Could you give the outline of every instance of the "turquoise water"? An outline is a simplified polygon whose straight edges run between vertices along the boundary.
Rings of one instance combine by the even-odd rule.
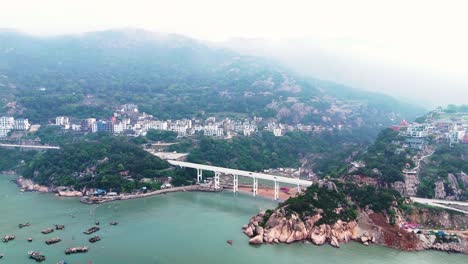
[[[377,246],[366,247],[356,243],[350,243],[337,250],[328,246],[319,247],[308,244],[250,246],[241,231],[241,226],[248,222],[249,218],[260,210],[275,206],[272,201],[241,194],[235,195],[229,192],[221,193],[176,193],[135,200],[91,206],[79,203],[75,198],[59,198],[50,194],[20,193],[15,185],[7,180],[9,176],[2,176],[0,180],[0,235],[13,234],[18,238],[8,243],[0,243],[0,250],[5,256],[0,263],[36,263],[28,258],[27,251],[32,250],[41,251],[47,259],[44,263],[55,263],[63,258],[69,263],[117,264],[122,263],[253,263],[336,263],[354,264],[379,263],[454,263],[468,263],[468,256],[431,251],[419,252],[403,252]],[[93,225],[96,219],[101,222],[101,231],[95,233],[102,237],[101,241],[91,245],[87,240],[90,236],[81,233]],[[66,256],[63,252],[67,247],[89,245],[90,249],[89,253]],[[65,230],[43,235],[40,231],[54,224],[66,224]],[[44,243],[45,238],[60,236],[63,242],[49,246]],[[20,230],[16,225],[28,221],[32,224]],[[110,226],[107,222],[117,220],[120,225]],[[234,241],[232,247],[225,242],[230,239]],[[30,243],[25,240],[30,236],[35,240]]]

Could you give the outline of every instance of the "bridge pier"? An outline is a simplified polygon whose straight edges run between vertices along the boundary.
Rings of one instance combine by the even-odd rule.
[[[202,181],[202,172],[203,170],[201,169],[197,169],[197,183],[201,183]]]
[[[234,193],[238,192],[238,175],[232,175],[234,176],[233,179],[233,191]]]
[[[214,182],[215,184],[215,189],[219,189],[220,187],[220,172],[215,172]]]
[[[274,183],[274,200],[278,200],[279,198],[279,185],[277,180],[275,178]]]
[[[253,196],[256,196],[257,195],[258,187],[258,179],[254,177],[253,180]]]

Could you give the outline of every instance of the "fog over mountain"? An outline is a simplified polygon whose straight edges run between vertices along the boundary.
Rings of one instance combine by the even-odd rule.
[[[430,108],[453,103],[458,104],[466,103],[468,99],[468,67],[464,67],[466,54],[434,51],[431,55],[425,50],[418,51],[410,46],[404,47],[404,51],[390,43],[381,43],[349,38],[321,39],[317,38],[285,39],[279,40],[234,38],[223,43],[224,46],[245,54],[274,58],[297,72],[306,76],[313,76],[317,78],[341,83],[361,89],[389,94],[402,100]],[[455,65],[449,56],[455,57],[460,65]],[[452,67],[460,67],[455,69],[447,70]],[[400,55],[407,53],[407,57]]]

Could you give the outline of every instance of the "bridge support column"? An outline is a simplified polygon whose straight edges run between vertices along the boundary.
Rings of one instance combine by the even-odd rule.
[[[279,199],[279,185],[277,180],[275,180],[274,183],[274,199],[277,200]]]
[[[258,180],[257,178],[253,178],[253,196],[256,196],[257,195],[258,187]]]
[[[215,172],[214,182],[215,184],[215,189],[219,189],[220,187],[220,172]]]
[[[233,182],[233,191],[234,193],[238,192],[238,175],[234,175]]]
[[[202,182],[202,171],[204,170],[200,169],[197,169],[197,182],[198,184]]]

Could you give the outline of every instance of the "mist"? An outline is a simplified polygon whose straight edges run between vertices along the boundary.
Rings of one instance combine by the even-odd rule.
[[[442,47],[419,49],[405,46],[403,51],[388,43],[380,43],[367,40],[347,38],[320,39],[316,38],[295,38],[278,40],[234,38],[223,43],[224,46],[244,54],[274,58],[294,71],[307,77],[312,77],[335,82],[359,89],[384,93],[405,101],[427,108],[432,108],[449,104],[463,104],[468,102],[468,76],[467,53],[456,53],[451,57]]]

